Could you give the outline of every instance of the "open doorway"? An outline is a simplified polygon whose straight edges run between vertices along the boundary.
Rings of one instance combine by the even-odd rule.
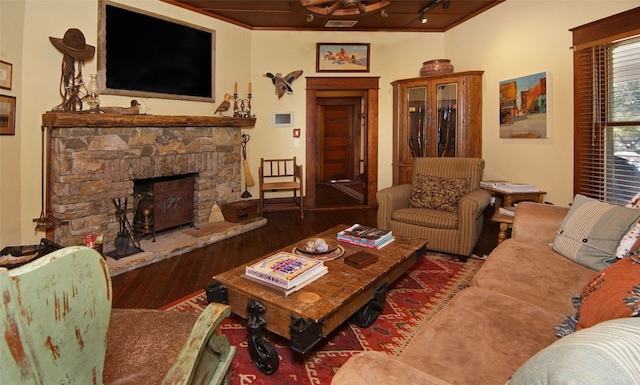
[[[305,181],[306,183],[305,206],[309,208],[321,208],[355,206],[375,206],[375,194],[377,190],[378,126],[377,116],[378,108],[378,78],[307,78],[307,116]]]

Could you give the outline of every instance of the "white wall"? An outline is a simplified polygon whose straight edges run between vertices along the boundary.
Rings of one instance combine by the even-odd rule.
[[[371,43],[371,72],[365,76],[380,76],[379,119],[379,188],[391,185],[392,131],[392,109],[391,80],[417,76],[423,61],[439,58],[450,58],[457,71],[484,70],[483,115],[483,157],[488,161],[484,176],[535,183],[548,192],[547,200],[565,206],[572,198],[573,102],[571,37],[570,28],[639,6],[640,0],[509,0],[445,33],[367,33],[250,31],[155,0],[118,0],[123,4],[217,30],[216,99],[215,104],[152,99],[143,100],[155,115],[211,115],[225,92],[232,93],[234,82],[238,81],[240,96],[245,95],[248,81],[253,83],[253,111],[258,117],[256,128],[244,131],[252,136],[247,150],[252,171],[256,174],[260,157],[289,154],[305,159],[305,76],[346,76],[350,74],[315,73],[315,51],[317,42]],[[51,45],[48,36],[61,37],[68,28],[80,28],[90,44],[95,44],[97,35],[97,0],[0,0],[0,59],[14,63],[14,90],[1,93],[19,96],[18,135],[0,139],[0,246],[36,243],[43,234],[35,232],[32,220],[40,215],[40,131],[41,115],[61,102],[58,92],[62,54]],[[500,139],[498,133],[498,81],[548,70],[550,139]],[[298,69],[304,70],[303,78],[293,83],[294,93],[277,100],[271,80],[263,76],[267,72],[288,72]],[[271,112],[295,112],[295,127],[303,128],[300,147],[294,147],[291,128],[271,128]],[[127,106],[131,98],[102,95],[102,105]],[[97,71],[94,59],[86,63],[84,76]],[[257,198],[257,189],[249,190]]]
[[[535,184],[548,193],[544,199],[564,207],[573,200],[573,72],[572,35],[569,29],[639,6],[639,0],[618,1],[558,0],[551,1],[509,0],[473,19],[445,33],[445,52],[455,65],[465,68],[474,67],[484,70],[483,115],[483,156],[486,161],[485,179],[503,179]],[[499,134],[499,81],[548,71],[547,88],[548,121],[549,139],[500,139]]]
[[[16,97],[16,134],[12,136],[0,136],[0,249],[6,246],[20,244],[15,242],[20,240],[21,236],[20,223],[21,215],[20,211],[22,174],[20,165],[21,153],[21,142],[25,136],[21,126],[23,115],[22,111],[23,99],[21,90],[23,37],[25,5],[23,1],[0,1],[0,60],[7,62],[12,64],[12,90],[0,89],[0,94],[8,96]]]
[[[245,131],[252,137],[248,146],[248,160],[252,169],[257,173],[260,158],[296,156],[304,164],[306,153],[305,149],[306,133],[306,82],[305,77],[327,77],[364,76],[379,77],[379,169],[378,178],[381,186],[392,185],[391,167],[392,157],[392,88],[390,84],[393,80],[418,76],[423,61],[442,57],[444,50],[444,34],[404,33],[371,33],[355,32],[347,34],[336,32],[270,32],[254,32],[252,38],[253,43],[251,75],[255,99],[253,103],[253,112],[258,115],[255,129]],[[317,42],[346,43],[370,43],[370,73],[350,73],[316,72],[316,46]],[[263,75],[268,72],[285,74],[300,69],[304,71],[302,77],[293,83],[294,95],[286,95],[279,99],[274,93],[274,87],[270,79]],[[295,127],[301,128],[300,146],[295,148],[291,127],[271,127],[271,117],[273,112],[290,112],[295,111]],[[256,186],[248,189],[254,197],[258,197],[258,190]]]

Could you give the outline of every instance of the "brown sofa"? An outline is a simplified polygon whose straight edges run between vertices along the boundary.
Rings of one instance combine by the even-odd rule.
[[[495,248],[473,280],[470,287],[461,292],[416,335],[398,358],[378,352],[365,352],[352,357],[338,371],[332,380],[332,385],[385,384],[505,384],[513,373],[531,357],[558,339],[554,333],[554,326],[561,324],[567,315],[576,313],[571,301],[571,295],[578,295],[595,272],[554,252],[550,246],[568,209],[556,206],[527,202],[518,204],[511,237]]]

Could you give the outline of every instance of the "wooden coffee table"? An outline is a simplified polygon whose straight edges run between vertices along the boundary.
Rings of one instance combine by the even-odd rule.
[[[240,277],[246,271],[243,265],[213,277],[214,283],[206,288],[208,302],[218,302],[230,305],[232,312],[246,319],[250,352],[254,365],[264,373],[271,374],[277,370],[279,363],[278,356],[273,346],[261,336],[263,328],[290,340],[292,349],[304,354],[344,322],[350,319],[352,323],[362,327],[369,327],[381,312],[388,286],[405,272],[424,254],[427,241],[397,236],[395,241],[379,250],[341,243],[344,253],[340,258],[324,262],[330,272],[300,290],[287,296]],[[344,264],[344,257],[363,250],[378,255],[378,261],[361,269]],[[350,225],[340,225],[312,237],[334,239],[339,231],[346,229]],[[277,251],[293,251],[295,243]],[[247,264],[263,259],[275,251]]]

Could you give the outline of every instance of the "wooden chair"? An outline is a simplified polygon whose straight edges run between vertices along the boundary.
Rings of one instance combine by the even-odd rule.
[[[289,159],[267,159],[261,158],[259,172],[260,207],[261,215],[266,212],[300,210],[300,217],[304,218],[304,202],[303,191],[302,166],[296,163],[296,157]],[[274,192],[281,190],[293,190],[293,199],[290,201],[279,201],[275,203],[265,204],[265,192]]]
[[[111,309],[112,294],[109,273],[104,260],[95,250],[81,246],[74,246],[55,251],[28,264],[11,270],[0,268],[0,289],[4,303],[0,308],[0,334],[4,336],[0,342],[0,384],[24,384],[219,384],[228,382],[227,373],[235,351],[226,338],[215,333],[217,326],[230,312],[229,306],[211,303],[202,314],[140,309]]]

